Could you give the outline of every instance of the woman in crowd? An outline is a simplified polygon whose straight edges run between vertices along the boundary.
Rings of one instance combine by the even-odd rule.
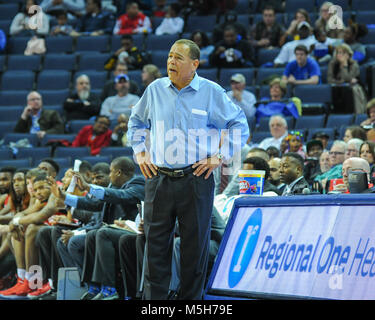
[[[191,35],[190,40],[194,41],[198,46],[200,49],[200,63],[199,67],[203,67],[207,68],[210,67],[209,61],[209,57],[215,47],[211,45],[208,37],[206,33],[201,31],[194,31]]]
[[[162,75],[158,67],[152,64],[148,64],[143,67],[141,76],[142,80],[142,89],[141,87],[142,94],[148,85],[155,80],[162,77]]]
[[[309,16],[308,12],[304,9],[301,8],[296,11],[294,18],[290,23],[289,27],[281,37],[280,42],[280,47],[284,45],[287,41],[287,38],[290,37],[294,40],[299,40],[298,32],[297,28],[300,22],[305,21],[311,25],[310,17]]]
[[[367,138],[366,131],[362,128],[359,126],[348,126],[346,130],[343,139],[346,142],[354,138],[356,138],[360,139],[364,141],[368,139]]]
[[[368,116],[369,117],[360,124],[362,126],[371,126],[375,124],[375,98],[372,98],[367,104],[366,108],[366,112]]]

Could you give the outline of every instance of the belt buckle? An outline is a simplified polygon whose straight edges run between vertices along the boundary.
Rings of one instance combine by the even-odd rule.
[[[184,175],[184,171],[182,170],[177,170],[173,171],[173,176],[176,177],[183,177]]]

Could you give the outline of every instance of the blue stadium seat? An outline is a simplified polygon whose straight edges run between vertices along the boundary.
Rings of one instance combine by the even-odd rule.
[[[92,165],[94,165],[99,162],[104,162],[110,164],[111,160],[111,156],[90,156],[86,157],[83,157],[79,159],[83,161],[87,161]]]
[[[251,141],[255,143],[259,143],[266,138],[272,137],[269,131],[255,131],[253,134],[252,139]]]
[[[365,120],[369,117],[368,116],[365,112],[364,114],[357,114],[356,113],[355,118],[353,122],[353,125],[359,125]]]
[[[320,128],[324,127],[325,119],[325,115],[303,115],[296,119],[294,129],[303,129],[316,128]]]
[[[9,90],[5,91],[0,91],[0,105],[3,106],[16,106],[24,108],[26,104],[27,96],[29,92],[29,90],[20,90],[18,91]]]
[[[269,62],[273,62],[274,60],[278,55],[280,51],[280,48],[275,48],[273,49],[260,49],[257,54],[257,62],[258,66],[262,66],[264,64]]]
[[[142,86],[142,71],[140,70],[131,70],[126,74],[129,76],[130,80],[135,81],[139,87]]]
[[[76,136],[75,134],[46,134],[43,138],[41,142],[41,146],[47,146],[49,142],[59,140],[66,140],[72,143]]]
[[[322,84],[327,84],[327,80],[328,66],[320,66],[321,76],[321,80]]]
[[[31,159],[14,159],[10,160],[0,160],[0,168],[2,167],[9,166],[13,166],[17,168],[30,168],[31,166]]]
[[[4,136],[4,145],[9,145],[10,142],[17,142],[22,139],[28,139],[29,143],[34,147],[37,147],[39,143],[39,138],[35,135],[37,134],[23,133],[15,133],[11,132],[13,133],[6,133]]]
[[[17,122],[15,121],[1,121],[0,124],[0,139],[2,139],[5,134],[13,132],[13,131],[15,127]]]
[[[77,38],[75,50],[77,53],[80,52],[87,52],[91,51],[102,52],[108,52],[109,50],[109,38],[106,34],[101,36],[82,36]]]
[[[273,75],[277,75],[281,77],[283,75],[284,69],[285,68],[259,68],[257,71],[256,79],[255,84],[257,85],[261,85],[263,81]]]
[[[5,107],[0,107],[0,123],[12,122],[14,123],[18,121],[25,107],[23,106],[12,106],[8,107],[4,106]],[[24,101],[24,105],[26,100],[26,98]],[[13,131],[13,130],[14,129],[10,130]],[[1,95],[0,98],[1,100]]]
[[[234,9],[232,9],[238,13],[236,14],[241,14],[248,13],[250,9],[250,4],[249,0],[238,0],[238,1]]]
[[[97,52],[99,53],[93,53],[82,55],[80,56],[77,70],[79,71],[94,70],[98,71],[102,71],[104,70],[104,66],[106,62],[110,57],[111,56],[107,53],[101,53]]]
[[[3,72],[5,68],[6,64],[6,55],[1,55],[0,58],[0,72]]]
[[[356,19],[355,17],[356,22],[362,23],[367,25],[368,24],[374,24],[375,20],[375,8],[374,11],[358,11],[356,14]],[[369,3],[371,2],[373,1],[369,1]],[[371,9],[366,9],[369,10]]]
[[[22,70],[39,71],[41,67],[41,56],[39,55],[26,56],[21,54],[16,54],[18,55],[8,55],[7,70]]]
[[[51,106],[60,105],[62,106],[65,100],[69,95],[69,90],[67,89],[64,89],[60,90],[39,90],[39,92],[42,96],[44,106]]]
[[[55,150],[54,157],[72,157],[72,159],[76,159],[87,156],[90,156],[90,149],[87,147],[57,147]]]
[[[331,86],[327,84],[322,84],[318,85],[299,85],[295,87],[294,91],[294,95],[299,98],[301,99],[302,103],[330,103],[331,101]]]
[[[54,157],[53,160],[59,165],[60,169],[58,176],[59,176],[63,177],[65,173],[66,169],[66,168],[70,168],[72,165],[72,157],[68,156],[64,157]]]
[[[105,71],[85,70],[87,71],[81,71],[76,73],[74,77],[74,84],[76,80],[80,75],[84,74],[88,76],[90,80],[90,84],[92,89],[102,89],[108,77],[108,73]]]
[[[296,10],[300,8],[306,9],[309,12],[315,12],[315,5],[314,1],[296,0],[286,0],[285,3],[285,12],[288,13],[295,13]]]
[[[153,50],[151,55],[152,63],[156,65],[157,67],[162,68],[166,68],[167,64],[167,60],[169,51],[167,50]]]
[[[4,31],[3,32],[7,35],[9,34],[11,22],[12,22],[12,19],[7,19],[9,20],[0,20],[0,29]]]
[[[351,7],[352,10],[355,11],[368,11],[375,10],[375,3],[374,1],[362,0],[352,0]]]
[[[72,120],[66,125],[68,125],[70,133],[75,134],[77,134],[84,126],[89,125],[93,125],[94,123],[94,121],[90,120]]]
[[[5,147],[7,148],[1,148],[0,151],[0,160],[9,160],[13,159],[13,152],[11,148]]]
[[[329,128],[325,127],[327,128],[309,128],[308,133],[307,139],[304,140],[307,141],[312,140],[314,135],[319,132],[324,132],[328,134],[330,140],[334,140],[335,138],[335,129],[333,128]]]
[[[152,16],[151,18],[152,28],[154,32],[157,28],[162,22],[164,18],[165,17],[160,17]]]
[[[11,54],[24,54],[25,48],[26,50],[27,42],[28,42],[30,38],[28,37],[10,37],[8,40],[8,53]]]
[[[343,11],[346,11],[350,9],[349,4],[349,0],[333,0],[329,2],[331,2],[335,5],[337,5],[341,7]],[[316,0],[317,6],[318,13],[321,6],[327,0]],[[354,1],[356,0],[352,0]]]
[[[113,52],[117,51],[121,46],[121,40],[122,36],[120,35],[113,35],[110,40],[110,51]],[[143,50],[144,36],[143,34],[134,34],[133,36],[132,34],[133,41],[133,45],[137,47],[139,50]]]
[[[250,15],[248,14],[239,14],[237,17],[237,22],[241,24],[247,29],[250,25],[249,22],[250,24]]]
[[[15,3],[10,3],[6,4],[0,4],[0,20],[5,20],[11,18],[13,18],[18,12],[19,8],[17,4]]]
[[[61,90],[69,88],[70,81],[71,77],[71,73],[69,71],[63,70],[44,70],[39,73],[38,77],[37,86],[38,90]]]
[[[324,125],[328,128],[338,128],[341,126],[348,126],[352,125],[353,121],[353,117],[354,118],[352,114],[329,114],[327,117],[326,125]]]
[[[253,85],[254,77],[254,69],[252,68],[224,68],[220,70],[219,80],[219,84],[222,86],[230,86],[230,80],[233,74],[239,73],[243,74],[246,80],[246,85],[250,86]]]
[[[124,156],[133,156],[133,149],[130,147],[103,147],[105,148],[101,148],[100,155],[103,156],[111,156],[112,158],[113,159],[117,157]]]
[[[16,159],[32,158],[34,162],[35,161],[39,161],[42,159],[51,157],[51,148],[49,147],[39,147],[35,148],[19,148],[16,154]]]
[[[177,34],[169,35],[161,35],[149,34],[146,38],[145,42],[146,44],[146,50],[153,50],[151,51],[158,50],[164,50],[169,51],[174,42],[180,38]]]
[[[202,77],[210,80],[216,82],[218,81],[217,77],[218,73],[218,69],[216,68],[204,69],[202,68],[197,70],[198,75]]]
[[[73,37],[67,36],[49,36],[51,37],[46,37],[45,42],[46,44],[47,54],[54,53],[69,53],[73,52]]]
[[[216,24],[216,15],[197,16],[191,15],[190,15],[184,27],[184,32],[189,33],[191,33],[196,30],[203,30],[206,32],[212,32]],[[237,16],[237,21],[239,20],[239,16]]]
[[[50,53],[52,54],[46,54],[44,59],[44,63],[43,70],[63,70],[74,71],[76,68],[76,56],[77,55],[73,54],[72,54]]]
[[[5,71],[2,76],[1,87],[2,90],[27,90],[29,91],[33,89],[34,82],[35,76],[34,72],[27,70],[23,71],[17,70],[15,71]]]
[[[375,29],[369,28],[368,29],[368,33],[363,37],[360,40],[361,43],[366,45],[367,49],[369,47],[372,47],[372,45],[375,45]],[[373,51],[372,52],[373,54]]]

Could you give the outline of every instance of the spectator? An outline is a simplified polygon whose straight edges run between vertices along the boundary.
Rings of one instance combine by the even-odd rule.
[[[314,140],[320,140],[322,143],[323,147],[323,151],[326,150],[327,150],[328,143],[330,138],[328,134],[323,131],[322,131],[315,133],[312,138]]]
[[[71,36],[77,36],[86,35],[97,36],[107,34],[111,34],[113,29],[114,23],[114,15],[109,12],[102,11],[101,0],[87,0],[86,5],[86,14],[79,19],[75,30],[72,31]]]
[[[329,153],[328,151],[323,151],[320,157],[319,158],[319,165],[321,173],[323,174],[328,171],[329,171],[331,167]]]
[[[368,116],[368,118],[362,122],[361,123],[360,125],[364,127],[364,126],[368,126],[372,128],[375,122],[375,98],[372,98],[367,104],[366,108],[366,112]]]
[[[309,51],[311,57],[315,59],[319,65],[328,63],[331,60],[334,49],[334,46],[338,44],[336,39],[331,38],[327,37],[327,36],[324,30],[318,29],[314,29],[314,34],[316,41],[315,43],[310,46]]]
[[[279,149],[280,149],[281,141],[287,136],[288,132],[288,126],[286,120],[280,115],[275,115],[270,118],[269,123],[270,132],[272,136],[273,137],[267,138],[266,138],[259,144],[259,148],[261,148],[265,150],[270,146],[274,146]]]
[[[96,155],[100,153],[101,148],[109,146],[111,139],[112,132],[109,128],[110,124],[110,121],[108,117],[99,115],[96,119],[94,125],[89,125],[85,126],[81,129],[72,143],[72,147],[81,147],[86,146],[90,147],[91,151],[91,155]]]
[[[252,67],[254,59],[253,49],[249,42],[245,40],[238,40],[238,34],[235,28],[231,25],[224,28],[224,39],[215,44],[215,50],[211,53],[210,58],[210,64],[215,67],[228,68],[239,68]]]
[[[100,111],[100,99],[95,93],[91,92],[90,80],[87,75],[82,75],[76,78],[76,92],[65,100],[63,107],[64,108],[66,121],[77,120],[87,120],[98,115]]]
[[[291,152],[284,154],[281,160],[280,167],[280,176],[281,182],[285,183],[286,186],[281,196],[287,196],[299,194],[303,194],[305,189],[311,190],[308,184],[303,175],[304,169],[304,161],[302,157],[297,153]]]
[[[28,94],[27,99],[27,105],[24,109],[14,129],[14,132],[23,133],[32,133],[37,135],[41,139],[47,134],[64,134],[64,124],[58,112],[54,110],[45,110],[41,107],[43,106],[42,97],[37,91],[33,91]]]
[[[166,6],[167,1],[165,0],[155,0],[155,5],[152,9],[152,15],[155,17],[163,17],[166,15],[167,11],[167,4]]]
[[[71,13],[70,18],[70,19],[74,19],[75,16],[80,17],[78,16],[82,16],[85,12],[85,1],[83,0],[43,0],[40,5],[44,12],[45,12],[50,15],[57,16],[61,11],[65,11]]]
[[[118,18],[112,34],[121,34],[119,35],[128,34],[136,34],[151,33],[152,31],[151,22],[149,18],[139,10],[139,6],[137,2],[133,1],[127,3],[126,8],[126,13],[122,15]]]
[[[276,67],[287,64],[289,62],[296,60],[295,52],[295,48],[299,45],[303,45],[307,48],[311,48],[309,47],[316,42],[314,35],[311,35],[311,28],[309,22],[303,21],[298,24],[297,31],[299,36],[299,40],[294,40],[286,43],[282,46],[279,54],[274,60],[274,66]]]
[[[359,126],[358,126],[355,125],[347,127],[343,139],[346,143],[347,142],[351,139],[356,138],[360,139],[364,141],[367,140],[366,131],[362,128]]]
[[[334,57],[330,62],[328,67],[327,80],[328,84],[349,84],[349,86],[334,86],[332,93],[333,94],[332,101],[335,106],[335,110],[338,112],[346,112],[360,114],[365,112],[367,102],[366,95],[361,85],[359,84],[360,70],[358,63],[353,58],[353,50],[346,44],[337,45],[335,52]]]
[[[278,0],[264,0],[260,1],[257,1],[257,4],[255,12],[259,13],[264,11],[263,10],[268,6],[271,6],[276,9],[274,10],[278,13],[280,13],[284,12],[283,3]]]
[[[301,34],[300,36],[299,29],[300,29],[302,25],[308,26],[309,30],[308,29],[309,36],[311,32],[311,24],[309,14],[305,9],[299,8],[296,12],[294,18],[291,22],[288,28],[285,32],[281,37],[279,44],[282,46],[287,42],[289,36],[292,40],[300,40]],[[306,24],[302,24],[303,21]]]
[[[47,15],[42,11],[36,13],[35,10],[30,12],[31,7],[37,4],[35,0],[26,0],[25,5],[22,10],[22,11],[17,14],[13,19],[10,26],[9,34],[12,36],[31,36],[35,35],[44,36],[49,33],[49,19]],[[40,18],[42,22],[40,26],[36,23]],[[32,28],[33,23],[37,25],[36,29]]]
[[[156,35],[171,34],[179,34],[183,32],[184,22],[184,21],[179,15],[181,8],[179,4],[177,3],[171,3],[168,7],[167,12],[165,16],[160,25],[156,28],[155,33]]]
[[[294,49],[296,60],[289,62],[286,67],[283,74],[282,80],[287,83],[292,85],[309,84],[316,84],[320,83],[321,74],[319,65],[316,61],[308,57],[308,51],[305,45],[299,45]]]
[[[216,25],[213,30],[212,39],[213,43],[217,43],[223,40],[224,39],[224,35],[225,29],[229,26],[233,27],[235,30],[236,35],[237,39],[235,40],[244,40],[247,38],[247,34],[246,27],[242,24],[238,22],[237,21],[237,12],[235,11],[230,11],[225,14],[223,23],[219,25]]]
[[[73,30],[73,27],[69,24],[68,23],[68,14],[64,11],[57,15],[57,25],[52,28],[50,34],[50,35],[55,36],[61,35],[65,36],[70,35]]]
[[[344,31],[344,43],[345,43],[350,46],[353,52],[353,57],[352,55],[353,60],[355,60],[360,64],[365,61],[366,57],[366,46],[360,43],[359,40],[361,37],[365,36],[368,32],[367,26],[364,24],[355,23],[351,23]]]
[[[280,41],[281,37],[285,30],[283,26],[279,24],[276,20],[276,16],[275,9],[270,6],[266,6],[263,10],[262,17],[263,15],[263,20],[259,22],[251,28],[250,33],[250,42],[254,48],[266,48],[270,49],[280,47]]]
[[[322,173],[320,168],[319,161],[321,155],[323,151],[323,145],[321,141],[319,140],[311,140],[306,143],[306,145],[307,155],[304,167],[304,176],[307,182],[311,185],[312,185],[314,178],[318,175]]]
[[[129,118],[128,116],[124,114],[120,114],[117,119],[117,124],[113,130],[113,132],[111,138],[111,146],[122,146],[127,147],[131,145],[127,139],[128,123]]]
[[[55,179],[59,172],[60,168],[58,164],[51,158],[46,158],[41,160],[37,168],[47,173],[47,175]]]
[[[142,87],[140,91],[141,91],[141,95],[142,95],[147,86],[155,80],[160,78],[163,76],[162,75],[159,69],[156,65],[150,64],[148,64],[143,67],[141,76],[142,80]]]
[[[199,67],[202,68],[206,68],[210,67],[209,57],[210,55],[213,51],[215,47],[214,46],[210,44],[210,41],[206,33],[201,31],[194,31],[191,35],[190,40],[194,41],[198,46],[200,49],[200,60]]]
[[[370,179],[374,184],[375,178],[375,165],[374,167],[375,159],[375,142],[371,141],[364,141],[360,148],[359,155],[359,157],[364,159],[369,163],[370,167]]]
[[[132,35],[126,34],[121,37],[121,46],[106,62],[104,68],[107,70],[112,70],[115,66],[116,63],[122,63],[127,65],[130,70],[141,69],[143,65],[147,64],[147,58],[143,54],[134,44]]]
[[[335,39],[340,38],[341,40],[344,36],[344,32],[343,31],[345,27],[343,21],[335,21],[335,28],[331,28],[329,22],[332,16],[335,15],[335,19],[339,19],[339,16],[334,13],[335,12],[330,12],[330,7],[335,4],[327,1],[322,4],[320,8],[320,14],[319,18],[315,21],[315,28],[316,28],[326,33],[328,37]]]
[[[272,160],[274,158],[280,158],[282,154],[281,153],[279,149],[273,146],[271,146],[267,148],[266,152],[268,153],[270,160]]]
[[[353,138],[348,141],[347,142],[347,148],[345,156],[345,160],[349,158],[355,157],[359,157],[360,153],[360,148],[364,141],[360,139],[356,138]]]
[[[230,99],[243,110],[247,118],[249,119],[255,115],[256,110],[254,106],[256,102],[256,98],[252,92],[245,90],[246,86],[246,80],[243,74],[238,73],[233,75],[232,75],[230,83],[231,83],[231,91],[227,92]]]
[[[303,149],[303,141],[304,143],[303,136],[304,138],[303,132],[299,131],[292,131],[284,138],[287,144],[286,153],[290,152],[297,153],[304,159],[306,158],[306,155]]]
[[[8,197],[11,185],[13,175],[16,169],[15,167],[2,167],[0,170],[0,196],[4,196]]]
[[[367,173],[367,180],[370,185],[370,167],[368,162],[364,159],[356,157],[352,157],[350,158],[346,159],[343,164],[342,173],[344,185],[343,184],[342,188],[338,190],[345,193],[349,193],[349,171],[354,171],[358,172],[358,171]],[[334,189],[337,190],[338,188]]]
[[[1,192],[0,201],[0,225],[9,223],[13,216],[13,213],[11,213],[10,203],[10,199],[12,191],[12,184],[14,172],[16,171],[16,167],[7,166],[0,169],[0,194]],[[2,233],[0,229],[0,235]],[[0,251],[1,253],[1,248]]]
[[[280,174],[280,170],[281,158],[277,157],[274,158],[269,160],[268,162],[270,169],[270,175],[269,182],[275,186],[280,190],[280,194],[282,194],[285,187],[285,183],[281,182]]]
[[[131,108],[138,102],[139,98],[138,96],[128,93],[130,84],[129,83],[129,77],[125,74],[119,74],[115,79],[115,88],[117,91],[117,95],[106,98],[103,103],[100,111],[100,115],[107,116],[111,121],[116,120],[119,115],[123,113],[130,116],[131,112]]]

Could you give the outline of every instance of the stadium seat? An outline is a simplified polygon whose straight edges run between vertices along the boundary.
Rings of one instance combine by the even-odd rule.
[[[61,140],[65,140],[72,143],[76,136],[75,134],[46,134],[43,138],[41,142],[41,146],[47,146],[53,141]]]
[[[248,13],[250,8],[250,4],[249,0],[238,0],[238,1],[236,5],[233,10],[237,12],[237,14],[241,14]]]
[[[375,20],[375,8],[374,11],[358,11],[356,14],[356,19],[355,17],[356,22],[362,23],[367,25],[368,24],[374,24]],[[369,3],[371,2],[373,1],[369,1]],[[369,10],[371,9],[366,9]],[[373,40],[374,42],[374,39]]]
[[[84,126],[89,125],[93,125],[94,123],[94,121],[90,120],[72,120],[66,125],[68,125],[70,133],[75,134],[77,134]]]
[[[23,106],[11,106],[7,107],[7,106],[0,107],[0,123],[7,122],[12,122],[16,123],[19,120],[22,113],[25,107],[25,106],[21,105]],[[24,105],[26,102],[26,96],[23,102]],[[1,96],[0,94],[0,100],[1,98],[2,94]],[[13,130],[14,129],[10,130],[13,131]]]
[[[349,0],[333,0],[329,2],[331,2],[335,5],[337,5],[341,7],[343,11],[346,11],[350,9],[349,4]],[[317,8],[318,13],[321,6],[327,0],[316,0]],[[356,0],[352,0],[354,1]]]
[[[122,36],[120,35],[113,35],[110,40],[110,50],[112,53],[118,50],[121,46],[121,40]],[[144,35],[142,34],[134,34],[133,36],[132,34],[133,41],[133,45],[137,47],[139,50],[143,50],[144,42]]]
[[[285,0],[285,12],[288,13],[295,13],[296,10],[300,8],[306,9],[309,12],[315,12],[315,1],[295,0]]]
[[[151,19],[152,28],[154,32],[157,28],[162,22],[164,18],[165,17],[162,17],[152,16]]]
[[[135,81],[140,88],[142,85],[142,71],[140,70],[131,70],[126,74],[129,76],[130,80]]]
[[[87,147],[57,147],[55,150],[54,157],[62,157],[60,158],[67,157],[71,157],[74,159],[76,159],[87,156],[90,156],[90,149]]]
[[[26,168],[26,169],[31,167],[31,159],[14,159],[10,160],[0,160],[0,167],[11,166],[13,166],[17,168]]]
[[[355,11],[370,11],[374,10],[375,12],[375,3],[374,1],[362,0],[352,0],[351,7],[352,10]]]
[[[368,28],[368,32],[365,36],[360,39],[361,43],[366,45],[367,49],[370,47],[374,47],[372,46],[375,45],[375,29]],[[374,59],[373,50],[372,52],[372,56]],[[368,55],[368,50],[367,53]]]
[[[44,63],[43,70],[61,70],[74,71],[76,68],[76,61],[77,59],[75,54],[66,54],[56,53],[52,53],[50,54],[46,54],[44,59]]]
[[[16,14],[18,13],[19,9],[18,5],[15,3],[10,3],[6,4],[0,4],[0,20],[4,20],[15,17]]]
[[[259,143],[266,138],[272,137],[269,131],[256,131],[253,133],[252,140],[250,140],[254,143]]]
[[[167,64],[167,60],[169,51],[167,50],[153,50],[151,56],[152,64],[154,64],[159,68],[166,68]]]
[[[11,132],[5,134],[3,140],[4,138],[4,145],[8,145],[12,142],[16,143],[17,142],[20,140],[25,139],[27,139],[29,142],[33,147],[37,147],[39,143],[39,138],[35,135],[37,134],[23,133],[17,133]]]
[[[48,36],[50,37],[46,37],[45,42],[46,44],[47,54],[54,53],[69,53],[73,52],[73,37],[67,36]]]
[[[8,55],[7,70],[22,70],[39,71],[41,67],[41,56],[39,55],[26,56],[21,54],[16,54],[18,55]]]
[[[5,134],[13,132],[14,129],[16,124],[16,121],[1,121],[0,124],[0,139],[2,139]]]
[[[28,42],[30,38],[28,37],[23,37],[19,36],[21,37],[10,37],[8,40],[8,53],[11,54],[24,54],[25,48],[26,50],[27,42]]]
[[[105,147],[101,149],[100,154],[102,156],[112,156],[112,159],[122,156],[133,156],[133,149],[130,147]]]
[[[330,103],[331,101],[331,86],[327,84],[320,84],[318,85],[299,85],[295,86],[294,93],[295,96],[301,99],[302,103]]]
[[[94,165],[99,162],[104,162],[110,164],[112,157],[108,155],[109,156],[89,156],[80,158],[81,161],[87,161],[92,165]]]
[[[69,95],[69,90],[67,89],[64,89],[60,90],[39,90],[39,92],[42,96],[44,106],[52,106],[61,105],[62,108],[62,106],[65,100]]]
[[[13,159],[13,152],[11,148],[5,147],[7,148],[1,148],[0,151],[0,160],[9,160]]]
[[[51,157],[51,148],[49,147],[39,147],[35,148],[19,148],[16,154],[16,159],[32,158],[33,159],[33,163],[35,166],[35,161],[38,161],[42,159]]]
[[[307,139],[305,139],[305,142],[312,140],[314,135],[319,132],[324,132],[329,135],[329,139],[332,140],[336,139],[335,138],[335,129],[325,127],[327,128],[309,128],[308,133]]]
[[[3,32],[7,35],[9,34],[11,22],[12,22],[12,19],[7,19],[9,20],[0,20],[0,29],[4,31]]]
[[[33,88],[35,76],[34,72],[27,70],[23,71],[18,70],[14,71],[5,71],[2,76],[1,87],[2,90],[16,90],[14,91],[24,90],[31,91]],[[7,104],[9,105],[9,101]]]
[[[102,71],[104,70],[104,66],[106,62],[110,57],[110,53],[103,53],[95,52],[88,54],[80,55],[79,60],[77,71],[82,71],[93,70],[96,71]]]
[[[75,50],[77,53],[82,52],[96,51],[97,52],[108,52],[109,50],[109,38],[106,34],[101,36],[82,36],[77,38],[77,40]]]
[[[218,70],[217,68],[213,68],[205,69],[201,68],[203,69],[198,69],[197,74],[202,77],[210,80],[216,82],[218,81]]]
[[[284,72],[284,68],[258,68],[257,71],[256,79],[255,83],[256,85],[260,85],[265,84],[262,82],[271,76],[276,75],[277,75],[280,77],[282,76]]]
[[[72,165],[72,157],[68,156],[64,157],[54,157],[53,160],[59,165],[60,169],[58,175],[59,176],[63,177],[65,173],[66,169],[66,168],[70,168]]]
[[[343,125],[345,126],[349,126],[352,125],[353,121],[353,117],[354,118],[352,114],[329,114],[327,117],[326,125],[324,125],[328,128],[336,128],[336,129]]]
[[[169,51],[174,42],[180,38],[177,34],[169,35],[161,35],[149,34],[146,38],[145,42],[146,46],[146,50],[153,50],[151,51],[158,50],[164,50]]]
[[[237,22],[241,24],[247,29],[250,25],[249,22],[250,24],[250,15],[248,14],[239,14],[237,17]]]
[[[76,73],[74,77],[74,84],[76,80],[80,75],[84,74],[88,76],[90,80],[90,83],[91,89],[102,89],[107,79],[108,75],[106,71],[99,71],[91,70],[87,70],[85,71],[81,71]]]
[[[275,48],[273,49],[260,49],[257,54],[257,64],[258,66],[262,66],[264,64],[269,62],[273,62],[274,60],[278,55],[280,51],[280,48]]]
[[[357,114],[356,113],[355,118],[353,122],[353,125],[359,125],[365,120],[369,117],[368,116],[365,112],[364,114]]]
[[[63,70],[44,70],[39,73],[38,77],[37,88],[39,90],[60,90],[64,89],[69,88],[70,81],[71,77],[71,73],[69,71]]]
[[[187,20],[184,27],[184,32],[189,33],[191,33],[196,30],[203,30],[206,32],[212,32],[216,24],[216,15],[212,15],[200,16],[190,15]],[[236,19],[238,20],[239,15]]]
[[[295,129],[301,129],[320,128],[324,127],[325,119],[325,115],[303,115],[296,119],[294,130]]]
[[[229,86],[230,86],[230,80],[233,75],[237,73],[239,73],[243,74],[246,80],[246,85],[250,86],[253,85],[254,77],[254,69],[252,68],[224,68],[220,70],[219,80],[219,84],[224,87]]]

